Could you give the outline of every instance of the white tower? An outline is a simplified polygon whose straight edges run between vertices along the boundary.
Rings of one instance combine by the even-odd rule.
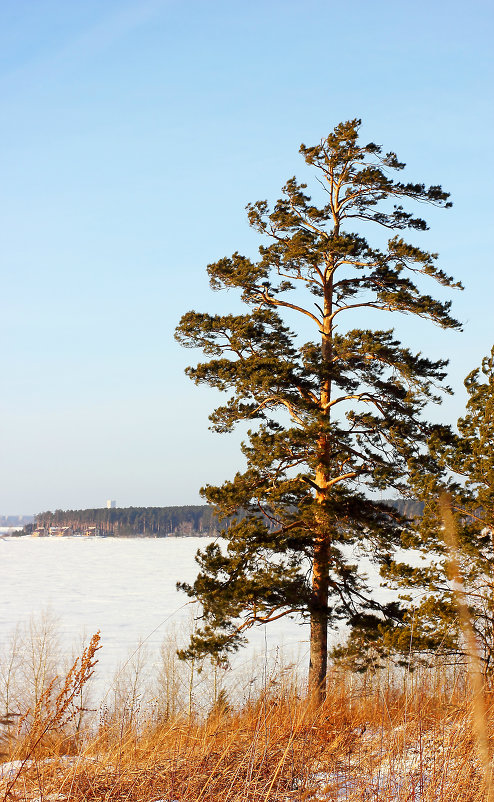
[[[107,509],[111,509],[116,508],[116,501],[114,500],[108,499],[106,503],[106,505]]]

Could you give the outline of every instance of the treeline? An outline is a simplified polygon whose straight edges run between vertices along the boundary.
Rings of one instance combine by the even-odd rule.
[[[109,535],[134,537],[139,536],[152,536],[156,537],[201,535],[205,536],[217,534],[223,528],[228,527],[228,522],[219,524],[214,507],[207,505],[190,506],[103,508],[76,510],[61,510],[43,512],[36,515],[34,523],[25,527],[26,532],[37,528],[68,527],[76,531],[94,527]],[[407,517],[416,518],[422,514],[423,504],[414,500],[403,499],[385,501]]]
[[[411,519],[420,518],[422,515],[424,508],[424,503],[413,499],[396,499],[394,500],[385,500],[386,503],[394,507],[403,515]]]
[[[220,528],[217,522],[214,509],[206,505],[191,506],[106,508],[75,510],[61,510],[43,512],[36,515],[33,528],[50,527],[70,527],[75,531],[95,527],[110,535],[121,536],[145,536],[166,537],[172,535],[211,535],[216,533]]]

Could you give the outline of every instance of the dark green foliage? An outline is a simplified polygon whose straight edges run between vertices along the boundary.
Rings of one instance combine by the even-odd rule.
[[[425,502],[424,515],[410,541],[428,556],[428,566],[411,572],[398,564],[389,564],[388,575],[398,579],[415,602],[400,626],[388,635],[391,648],[399,651],[405,640],[413,637],[413,649],[420,656],[440,652],[456,656],[463,654],[463,644],[449,580],[449,555],[441,536],[442,523],[437,503],[438,494],[445,489],[451,494],[458,535],[458,555],[465,593],[485,670],[488,674],[494,670],[494,457],[494,347],[490,355],[483,360],[481,368],[474,369],[465,379],[468,400],[464,417],[458,420],[456,435],[443,430],[431,437],[430,452],[439,470],[436,476],[414,477],[416,490],[423,495]]]
[[[466,415],[457,422],[459,435],[453,447],[449,447],[443,456],[446,465],[465,481],[465,492],[461,500],[472,521],[477,521],[477,528],[482,525],[489,527],[494,526],[494,346],[489,356],[484,359],[481,367],[472,371],[465,379],[465,386],[469,397],[466,407]]]
[[[448,287],[459,286],[437,266],[436,257],[393,233],[384,248],[374,247],[365,236],[370,224],[395,232],[426,230],[426,222],[401,204],[418,201],[446,207],[451,205],[441,187],[396,181],[393,174],[404,167],[393,152],[384,154],[376,144],[363,145],[358,141],[359,120],[342,123],[316,147],[301,146],[301,153],[315,174],[319,205],[306,193],[307,185],[291,178],[271,211],[265,200],[247,206],[250,225],[264,237],[257,262],[236,253],[207,267],[212,289],[238,288],[247,310],[243,315],[184,314],[175,336],[186,347],[201,348],[208,360],[186,370],[195,383],[205,383],[227,394],[226,401],[211,414],[212,430],[228,433],[243,419],[252,425],[243,448],[247,468],[220,487],[206,486],[201,493],[226,519],[243,510],[246,516],[224,532],[229,544],[224,552],[214,543],[198,555],[200,573],[193,586],[182,585],[188,594],[199,599],[203,607],[202,625],[191,641],[191,653],[216,654],[238,648],[248,627],[294,613],[311,620],[311,665],[319,665],[314,683],[323,683],[326,663],[325,631],[343,620],[355,623],[389,617],[400,621],[403,614],[397,607],[382,605],[357,566],[359,548],[378,565],[387,563],[409,524],[394,506],[375,500],[372,493],[408,494],[408,473],[428,466],[423,446],[436,430],[421,417],[425,404],[437,399],[445,374],[446,360],[433,361],[402,346],[391,329],[371,328],[373,311],[412,314],[444,327],[459,328],[450,314],[450,304],[437,301],[423,290],[420,282],[431,278]],[[304,343],[306,329],[312,328],[313,336]]]

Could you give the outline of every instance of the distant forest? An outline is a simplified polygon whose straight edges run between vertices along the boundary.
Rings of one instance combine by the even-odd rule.
[[[107,508],[43,512],[36,515],[34,523],[25,527],[26,532],[43,527],[71,527],[74,531],[95,527],[108,535],[132,537],[145,536],[157,537],[180,536],[209,536],[218,534],[221,529],[229,526],[229,521],[218,523],[214,507],[206,505],[190,506]],[[423,504],[414,500],[399,499],[384,501],[409,517],[418,517],[422,514]]]
[[[416,518],[421,517],[424,509],[424,503],[413,499],[396,499],[394,500],[384,500],[384,503],[394,507],[403,515],[409,518]]]
[[[152,536],[157,537],[199,535],[214,535],[220,528],[217,522],[214,509],[206,505],[196,506],[103,508],[78,510],[57,510],[53,512],[42,512],[35,516],[34,528],[49,527],[70,527],[75,530],[86,529],[90,527],[96,527],[109,535],[122,536]]]

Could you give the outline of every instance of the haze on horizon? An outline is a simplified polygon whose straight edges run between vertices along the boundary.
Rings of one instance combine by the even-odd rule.
[[[450,356],[450,383],[457,392],[429,416],[453,423],[464,409],[463,379],[493,345],[491,268],[487,251],[487,233],[492,214],[492,6],[488,1],[400,4],[356,0],[351,7],[321,0],[238,3],[158,0],[64,3],[60,0],[4,2],[0,10],[3,184],[2,200],[3,244],[1,339],[1,514],[28,514],[43,510],[104,506],[108,497],[122,506],[161,506],[199,503],[199,486],[229,477],[242,462],[238,450],[241,434],[222,436],[209,433],[207,416],[217,401],[215,393],[192,385],[182,371],[198,356],[177,346],[172,335],[181,314],[189,309],[226,311],[239,309],[236,296],[211,293],[204,266],[236,250],[254,257],[259,241],[247,225],[244,205],[261,198],[276,199],[287,177],[305,174],[298,144],[318,142],[342,119],[363,118],[363,136],[395,151],[407,165],[406,178],[443,185],[452,194],[453,210],[427,212],[431,232],[416,235],[420,243],[440,254],[440,266],[465,284],[465,292],[454,295],[454,313],[464,324],[464,334],[440,331],[424,321],[401,321],[407,344],[433,358]]]

